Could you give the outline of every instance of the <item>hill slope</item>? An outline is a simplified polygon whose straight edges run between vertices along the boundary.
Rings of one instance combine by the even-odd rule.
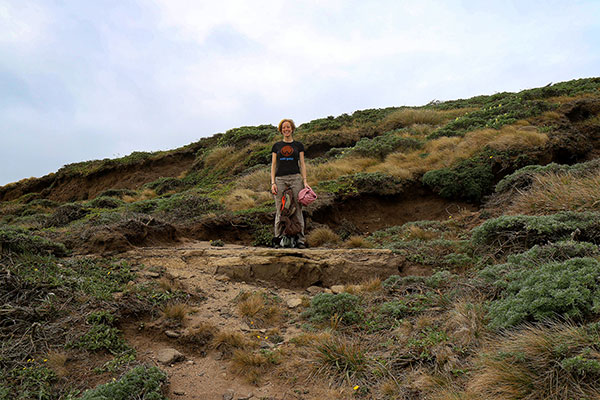
[[[320,199],[306,210],[308,240],[313,248],[303,251],[266,249],[272,237],[273,199],[268,193],[270,149],[278,134],[271,125],[236,128],[175,150],[73,164],[47,176],[0,187],[0,335],[0,399],[116,398],[116,393],[147,394],[147,398],[246,397],[252,390],[254,398],[477,399],[529,398],[534,399],[600,398],[600,289],[600,188],[600,77],[559,83],[542,88],[411,107],[365,110],[311,121],[299,127],[295,137],[305,143],[310,182]],[[164,347],[177,348],[188,360],[153,366]]]

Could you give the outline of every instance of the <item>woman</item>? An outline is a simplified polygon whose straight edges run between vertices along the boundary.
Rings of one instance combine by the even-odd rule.
[[[278,131],[283,135],[283,140],[274,144],[272,148],[271,181],[271,191],[276,200],[275,238],[280,239],[283,235],[284,227],[280,223],[282,198],[284,190],[291,188],[296,206],[295,213],[293,217],[297,218],[300,224],[301,230],[297,237],[298,241],[296,247],[301,248],[306,248],[304,232],[304,220],[302,214],[302,207],[298,201],[298,194],[302,188],[308,186],[304,156],[304,145],[300,142],[293,140],[293,134],[296,128],[292,119],[283,119],[278,126]]]

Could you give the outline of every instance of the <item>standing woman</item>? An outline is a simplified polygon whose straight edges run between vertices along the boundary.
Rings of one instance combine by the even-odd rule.
[[[304,232],[304,221],[302,213],[302,207],[298,200],[298,194],[302,188],[307,187],[307,177],[304,156],[304,145],[300,142],[293,140],[293,134],[296,128],[292,119],[283,119],[278,126],[278,131],[283,135],[283,140],[274,144],[272,148],[271,181],[271,191],[276,199],[275,237],[280,238],[283,234],[283,230],[279,223],[281,215],[281,205],[283,193],[288,187],[292,189],[296,206],[295,218],[297,218],[301,226],[301,231],[298,235],[298,248],[306,248]]]

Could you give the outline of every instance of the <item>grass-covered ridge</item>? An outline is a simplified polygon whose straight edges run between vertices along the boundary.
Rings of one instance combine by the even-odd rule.
[[[162,273],[109,256],[139,246],[173,243],[179,238],[212,239],[213,250],[231,242],[269,247],[272,237],[273,200],[269,190],[270,147],[279,137],[274,125],[241,126],[178,149],[68,165],[50,176],[1,187],[0,193],[0,332],[5,340],[0,348],[0,399],[101,399],[136,393],[139,398],[164,399],[165,374],[144,364],[123,336],[122,321],[145,315],[156,325],[171,329],[187,328],[176,343],[198,353],[217,348],[235,375],[255,385],[274,380],[289,385],[323,384],[346,398],[381,399],[547,399],[600,398],[600,350],[598,346],[600,314],[600,192],[600,77],[559,83],[542,88],[408,107],[363,110],[300,124],[294,137],[306,145],[309,182],[320,198],[309,210],[307,241],[316,248],[368,248],[391,253],[398,259],[398,274],[311,296],[302,293],[299,309],[289,309],[276,289],[241,292],[232,302],[232,313],[263,332],[247,334],[206,324],[184,327],[195,294],[164,279],[160,284],[143,278],[145,272]],[[434,219],[393,222],[405,205],[412,210],[440,207],[442,214]],[[86,371],[106,378],[98,388],[87,387],[79,364],[70,363],[74,356],[96,360]],[[351,213],[364,215],[364,220],[382,221],[381,228],[361,227],[348,219]],[[102,186],[102,180],[112,173],[117,179]],[[289,329],[295,337],[284,341],[284,332]],[[342,212],[345,205],[360,207]]]

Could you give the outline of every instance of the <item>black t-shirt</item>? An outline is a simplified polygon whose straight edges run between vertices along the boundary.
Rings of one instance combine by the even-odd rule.
[[[289,143],[283,141],[279,141],[272,146],[272,153],[276,153],[277,157],[276,171],[275,176],[282,176],[300,173],[299,162],[300,152],[304,152],[304,147],[302,143],[297,141],[293,141]]]

